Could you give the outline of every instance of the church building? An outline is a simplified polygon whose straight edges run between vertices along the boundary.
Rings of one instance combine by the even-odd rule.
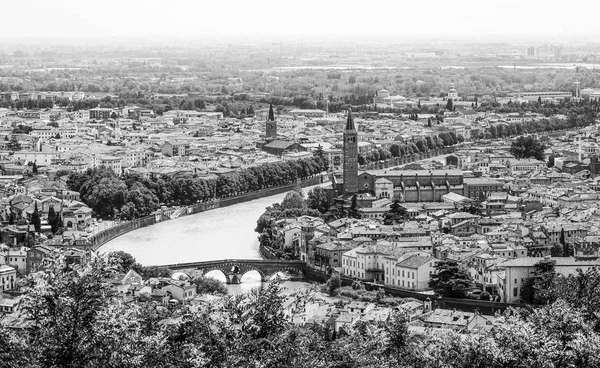
[[[274,116],[273,106],[274,105],[270,104],[268,116],[266,124],[266,141],[271,140],[276,138],[277,136],[277,123]]]

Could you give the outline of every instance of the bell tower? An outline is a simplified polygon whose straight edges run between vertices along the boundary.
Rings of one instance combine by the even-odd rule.
[[[275,139],[277,136],[277,124],[275,120],[272,103],[271,105],[270,103],[268,118],[266,124],[266,137],[268,140],[271,139]]]
[[[353,194],[358,192],[358,134],[353,121],[351,108],[348,113],[346,126],[343,135],[343,155],[344,159],[343,174],[343,182],[344,194]]]

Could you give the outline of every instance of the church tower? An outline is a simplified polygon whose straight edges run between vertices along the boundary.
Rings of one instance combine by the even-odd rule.
[[[272,103],[270,105],[268,117],[266,124],[266,137],[268,140],[271,139],[275,139],[277,136],[277,124],[275,120]]]
[[[349,109],[348,113],[346,126],[343,135],[343,155],[344,159],[343,174],[343,182],[344,194],[352,194],[357,193],[358,189],[358,134],[355,128],[354,121],[353,121],[351,109]]]

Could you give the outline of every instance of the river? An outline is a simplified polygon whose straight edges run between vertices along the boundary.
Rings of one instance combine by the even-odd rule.
[[[98,252],[123,251],[129,253],[140,263],[144,265],[157,265],[225,259],[260,259],[259,246],[257,235],[254,231],[256,221],[264,211],[266,207],[274,203],[282,201],[286,193],[284,193],[183,217],[134,230],[112,240],[101,247]],[[260,287],[260,277],[257,272],[249,272],[244,276],[240,285],[228,285],[229,292],[234,294],[248,291],[253,288]],[[282,286],[289,290],[293,290],[308,284],[300,282],[285,282]],[[226,281],[225,277],[219,272],[212,272],[207,275]],[[305,194],[313,187],[309,187],[302,190]]]

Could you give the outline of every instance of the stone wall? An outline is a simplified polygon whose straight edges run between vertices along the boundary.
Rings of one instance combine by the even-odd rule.
[[[275,260],[279,259],[275,254],[274,252],[269,249],[262,246],[258,247],[260,248],[259,250],[262,258],[270,260]]]
[[[189,215],[211,210],[217,208],[230,206],[248,201],[282,193],[292,190],[298,186],[298,182],[290,184],[261,190],[254,192],[204,203],[188,206],[181,216]],[[162,219],[162,221],[170,220],[170,216],[176,209],[166,209],[158,218],[154,215],[122,223],[93,235],[89,239],[89,243],[94,251],[109,241],[130,231],[143,227],[154,224]],[[300,186],[303,187],[317,185],[329,179],[325,176],[319,175],[300,181]],[[263,254],[262,248],[260,253]]]
[[[156,222],[155,215],[149,216],[126,222],[121,223],[117,225],[107,229],[99,232],[91,236],[89,240],[93,250],[96,250],[109,241],[115,238],[128,232],[145,226],[152,225]]]
[[[299,183],[294,183],[285,185],[269,188],[233,197],[219,199],[220,207],[225,207],[248,201],[283,193],[290,191],[297,187]],[[300,187],[306,187],[320,184],[329,179],[327,177],[318,175],[314,177],[306,179],[300,182]]]
[[[359,172],[367,170],[374,170],[385,169],[410,163],[431,158],[436,156],[453,153],[456,149],[462,146],[454,146],[452,147],[448,147],[432,150],[426,153],[417,154],[410,156],[406,156],[402,158],[392,158],[382,162],[375,162],[360,166],[359,168]]]

